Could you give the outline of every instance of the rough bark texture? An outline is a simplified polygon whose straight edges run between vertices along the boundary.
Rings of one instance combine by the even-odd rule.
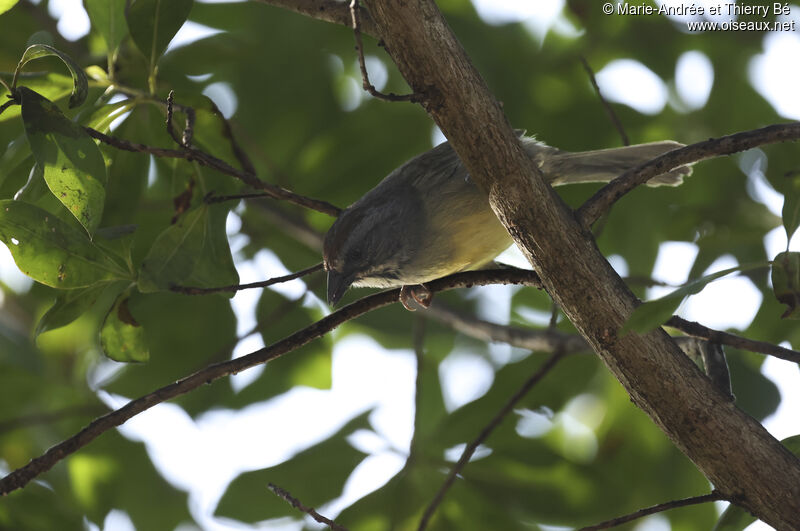
[[[727,498],[732,499],[777,529],[800,529],[800,462],[756,422],[719,393],[661,329],[641,337],[633,333],[621,338],[617,333],[638,301],[596,248],[591,235],[580,228],[573,215],[545,183],[523,151],[500,108],[431,0],[369,0],[367,4],[379,33],[394,61],[414,91],[425,95],[424,106],[453,145],[474,178],[488,194],[494,210],[541,277],[544,286],[626,389],[634,400]]]

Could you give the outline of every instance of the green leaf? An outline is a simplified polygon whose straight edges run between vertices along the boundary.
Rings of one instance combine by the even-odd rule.
[[[100,340],[102,349],[105,355],[113,360],[121,362],[145,362],[149,360],[149,350],[146,343],[143,329],[131,313],[129,307],[129,292],[119,295],[106,316],[100,332]]]
[[[777,255],[773,261],[771,275],[774,294],[778,301],[789,306],[781,316],[783,318],[796,319],[800,319],[800,253],[794,252],[784,252]]]
[[[27,137],[37,162],[44,168],[44,177],[50,190],[55,196],[85,228],[89,234],[93,233],[101,221],[105,197],[106,169],[102,155],[94,142],[82,128],[65,117],[55,105],[34,91],[21,86],[19,90],[22,100],[22,115]]]
[[[124,16],[125,0],[84,0],[83,4],[90,18],[92,26],[100,33],[105,41],[110,52],[116,50],[127,33],[127,27]]]
[[[134,100],[127,99],[116,103],[104,105],[95,110],[87,119],[81,120],[86,126],[104,133],[108,132],[112,122],[122,116],[133,108],[136,104]]]
[[[21,74],[20,79],[27,88],[35,91],[44,97],[51,101],[58,101],[71,94],[73,87],[73,83],[71,77],[53,72],[34,72]],[[4,122],[18,119],[21,113],[20,106],[15,105],[9,108],[0,115],[0,125]],[[0,86],[0,97],[5,102],[7,93]],[[25,151],[29,154],[27,147]]]
[[[206,238],[208,207],[204,205],[184,213],[178,222],[164,230],[155,241],[141,266],[139,277],[139,289],[144,293],[167,290],[174,285],[180,285],[191,275],[196,263],[200,259]]]
[[[130,276],[87,237],[84,233],[37,206],[13,200],[2,200],[0,204],[0,239],[8,246],[17,265],[23,273],[39,282],[52,287],[66,289],[91,286],[107,280],[125,279]]]
[[[22,68],[29,62],[35,59],[48,56],[55,56],[61,59],[69,69],[73,79],[73,88],[68,107],[73,108],[79,106],[86,100],[88,93],[88,81],[86,76],[82,69],[67,55],[60,51],[50,46],[43,44],[34,44],[26,49],[16,68],[12,84],[12,88],[16,88],[18,75]]]
[[[296,510],[267,489],[270,483],[286,490],[301,500],[307,506],[316,507],[338,496],[346,480],[352,471],[365,456],[346,441],[347,436],[357,430],[369,428],[367,418],[372,411],[368,411],[351,420],[336,433],[325,441],[299,453],[284,463],[260,470],[243,473],[230,483],[214,514],[230,517],[247,523],[284,516],[298,516]],[[325,479],[320,481],[308,481],[308,472],[313,470],[316,477]]]
[[[2,14],[14,7],[18,2],[18,0],[0,0],[0,14]]]
[[[660,298],[645,302],[634,310],[621,330],[623,336],[632,331],[641,334],[647,333],[661,325],[671,317],[686,297],[700,292],[710,283],[722,277],[732,273],[765,267],[767,263],[757,263],[741,265],[714,273],[688,282],[681,287]]]
[[[98,297],[106,288],[109,285],[105,282],[82,288],[67,290],[60,293],[53,305],[42,317],[37,324],[36,329],[34,334],[34,338],[45,332],[65,326],[72,322],[93,306]]]
[[[792,237],[800,224],[800,178],[795,177],[789,189],[784,192],[784,203],[782,209],[782,220],[787,236],[787,246]]]
[[[193,0],[136,0],[129,8],[127,14],[127,22],[131,36],[138,47],[149,61],[152,69],[174,36],[186,20],[193,5]]]
[[[226,220],[228,212],[228,207],[221,205],[213,205],[208,208],[208,214],[205,219],[206,223],[206,236],[203,248],[194,264],[191,275],[185,281],[188,285],[202,287],[217,287],[238,284],[239,276],[234,264],[226,231]],[[234,296],[236,292],[220,293],[230,298]]]

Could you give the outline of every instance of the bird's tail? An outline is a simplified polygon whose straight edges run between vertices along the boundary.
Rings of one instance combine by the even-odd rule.
[[[534,157],[544,175],[552,185],[592,182],[608,182],[630,169],[642,164],[662,154],[684,146],[685,145],[672,141],[662,141],[623,147],[573,153],[550,147],[529,138],[523,138],[523,144],[530,155]],[[684,176],[689,176],[693,170],[690,166],[682,166],[667,173],[652,178],[647,184],[651,186],[676,186],[681,184]]]

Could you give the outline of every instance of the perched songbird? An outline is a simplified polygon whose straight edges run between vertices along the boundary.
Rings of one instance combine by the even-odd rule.
[[[408,309],[408,295],[424,305],[430,304],[424,288],[412,291],[408,288],[456,272],[481,268],[510,246],[512,239],[491,209],[487,197],[472,180],[452,147],[446,142],[412,159],[393,171],[375,187],[341,213],[326,235],[324,243],[324,264],[328,274],[327,299],[334,306],[350,286],[383,287],[405,287],[400,299]],[[521,143],[551,185],[610,181],[627,170],[683,145],[671,140],[610,149],[573,153],[550,147],[529,137],[521,136]],[[680,185],[683,176],[691,174],[691,167],[681,167],[649,180],[648,185]]]

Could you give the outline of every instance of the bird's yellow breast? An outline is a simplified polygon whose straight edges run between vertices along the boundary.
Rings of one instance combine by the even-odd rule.
[[[510,246],[512,241],[509,235],[492,211],[485,196],[474,194],[466,194],[454,202],[444,202],[451,208],[439,208],[428,211],[427,230],[421,251],[416,257],[412,266],[407,269],[416,272],[422,277],[412,280],[416,283],[426,282],[455,272],[480,268]]]

